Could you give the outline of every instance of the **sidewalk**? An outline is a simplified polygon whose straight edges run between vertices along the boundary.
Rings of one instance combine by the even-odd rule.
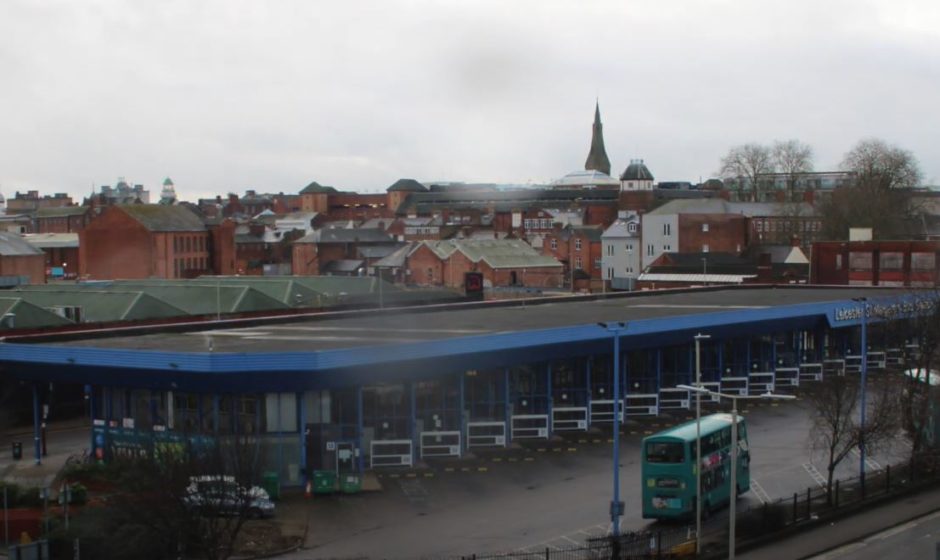
[[[781,558],[781,551],[786,551],[784,557],[798,559],[806,558],[867,537],[878,532],[933,512],[940,510],[940,486],[897,499],[823,525],[803,531],[783,539],[749,551],[737,554],[738,558],[745,560],[775,560]]]
[[[40,465],[35,464],[34,442],[32,428],[17,427],[0,434],[0,481],[11,483],[26,487],[45,487],[51,485],[69,457],[74,454],[79,454],[90,446],[90,427],[84,425],[82,419],[50,423],[47,429],[47,445],[48,455],[43,457]],[[20,441],[23,446],[23,454],[20,460],[13,460],[11,446],[12,441]]]

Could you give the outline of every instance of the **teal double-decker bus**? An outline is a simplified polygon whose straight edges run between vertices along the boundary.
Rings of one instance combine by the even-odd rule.
[[[642,445],[642,516],[647,519],[683,519],[696,516],[696,424],[694,420],[644,438]],[[703,515],[728,503],[731,495],[731,414],[712,414],[701,418],[701,490]],[[750,489],[749,465],[750,459],[745,421],[743,417],[737,416],[738,436],[737,477],[738,495]]]

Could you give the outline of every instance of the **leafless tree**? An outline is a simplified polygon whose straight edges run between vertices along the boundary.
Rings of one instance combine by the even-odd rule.
[[[728,180],[736,183],[742,195],[745,188],[750,190],[748,197],[753,201],[759,201],[760,193],[766,185],[760,183],[760,176],[774,171],[773,157],[771,149],[758,143],[748,143],[732,147],[722,159],[719,174]]]
[[[859,422],[860,400],[860,379],[849,375],[832,375],[811,386],[806,393],[812,419],[810,441],[814,450],[823,453],[826,462],[827,476],[827,500],[831,505],[835,469],[849,454],[863,442],[867,451],[874,452],[897,433],[896,397],[890,383],[883,378],[869,377],[867,416],[864,426]]]
[[[873,139],[860,141],[844,158],[841,167],[852,174],[854,179],[851,185],[838,189],[820,205],[820,213],[823,218],[824,237],[833,240],[847,240],[849,228],[856,227],[872,228],[875,239],[905,238],[911,235],[918,222],[920,208],[913,202],[911,189],[919,184],[921,175],[917,161],[910,152],[888,144],[880,140]]]
[[[797,182],[805,174],[813,170],[813,152],[812,147],[795,139],[783,141],[776,141],[773,146],[772,151],[773,162],[778,172],[786,175],[787,201],[794,201],[794,193]]]

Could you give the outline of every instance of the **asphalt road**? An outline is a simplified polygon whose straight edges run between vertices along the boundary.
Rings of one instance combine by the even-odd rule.
[[[940,511],[938,511],[880,532],[862,540],[845,545],[821,555],[814,556],[807,560],[831,560],[842,559],[865,560],[879,560],[888,558],[923,559],[940,558]]]
[[[311,506],[307,548],[287,557],[295,559],[334,558],[396,558],[437,557],[575,547],[591,536],[603,536],[609,529],[608,506],[611,496],[611,450],[605,435],[597,444],[589,434],[587,443],[572,441],[528,453],[529,460],[486,462],[486,466],[448,472],[441,469],[411,478],[381,478],[385,491],[380,494],[316,498]],[[738,504],[739,510],[760,506],[763,501],[789,497],[819,483],[811,472],[814,459],[809,443],[809,419],[800,401],[775,406],[770,404],[751,409],[747,414],[752,458],[753,489]],[[621,496],[627,506],[621,529],[630,530],[659,527],[641,518],[639,446],[644,430],[635,428],[622,439]],[[857,476],[858,460],[854,458],[837,468],[837,477]],[[872,462],[888,463],[891,457],[875,455]],[[823,464],[816,458],[815,467],[823,472]]]

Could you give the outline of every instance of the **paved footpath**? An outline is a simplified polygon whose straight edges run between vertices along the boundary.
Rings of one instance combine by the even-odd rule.
[[[914,519],[936,511],[940,511],[940,488],[934,488],[843,518],[837,521],[798,533],[790,537],[744,553],[736,555],[743,560],[777,560],[781,558],[803,559],[824,552],[842,545],[863,539],[883,530],[902,524]]]

